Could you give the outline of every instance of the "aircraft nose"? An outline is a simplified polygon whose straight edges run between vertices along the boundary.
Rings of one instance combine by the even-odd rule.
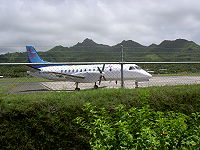
[[[142,74],[143,77],[148,79],[152,78],[152,75],[145,71],[143,71]]]
[[[149,78],[152,78],[152,75],[150,73],[146,72],[146,76]]]

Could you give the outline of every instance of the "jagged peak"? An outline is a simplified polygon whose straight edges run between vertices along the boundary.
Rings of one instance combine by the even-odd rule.
[[[91,39],[87,38],[83,40],[84,41],[80,43],[79,41],[76,45],[73,46],[94,46],[99,45]]]
[[[83,41],[82,43],[95,43],[92,39],[87,38],[84,40]]]
[[[159,46],[157,44],[153,43],[150,45],[148,46],[150,47],[154,47]]]
[[[122,42],[114,46],[118,46],[123,45],[125,47],[145,47],[137,42],[130,40],[123,40]]]

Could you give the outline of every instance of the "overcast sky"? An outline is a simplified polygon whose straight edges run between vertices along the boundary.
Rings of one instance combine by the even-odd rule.
[[[182,38],[195,41],[198,44],[200,44],[200,0],[0,0],[0,53],[21,51],[25,51],[25,45],[33,45],[40,49],[38,51],[46,50],[57,45],[72,46],[78,42],[82,42],[86,38],[93,39],[95,42],[110,45],[114,45],[124,40],[133,40],[144,45],[149,45],[152,43],[158,44],[165,39],[170,40],[174,40],[178,38]]]

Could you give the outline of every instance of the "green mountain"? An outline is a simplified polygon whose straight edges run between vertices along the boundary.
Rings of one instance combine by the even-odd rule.
[[[150,53],[156,56],[161,61],[199,61],[200,59],[200,46],[195,43],[192,41],[188,41],[184,39],[179,39],[172,41],[166,40],[160,43],[159,45],[153,44],[148,47]]]
[[[113,46],[106,45],[97,43],[92,40],[87,38],[83,42],[79,42],[75,45],[71,47],[56,46],[48,51],[44,52],[38,52],[41,57],[45,60],[52,62],[56,62],[85,61],[121,61],[121,49],[122,49],[121,45],[123,45],[124,55],[124,60],[127,61],[200,61],[200,46],[194,42],[183,39],[179,39],[172,41],[166,40],[162,42],[158,45],[152,44],[149,46],[144,46],[134,41],[130,40],[124,40],[120,43]],[[26,51],[21,53],[8,53],[0,56],[0,63],[13,62],[27,62]]]

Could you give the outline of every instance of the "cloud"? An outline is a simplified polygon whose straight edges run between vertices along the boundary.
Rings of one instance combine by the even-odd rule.
[[[81,41],[87,37],[92,39],[99,43],[103,43],[113,45],[125,39],[127,40],[131,39],[145,45],[149,45],[152,43],[159,43],[165,39],[170,39],[183,38],[200,43],[200,36],[199,32],[200,20],[200,9],[198,8],[200,2],[195,0],[170,0],[166,1],[156,0],[109,0],[57,0],[7,0],[1,0],[0,7],[0,44],[1,54],[4,46],[4,52],[25,51],[25,45],[33,45],[44,48],[42,50],[46,50],[57,45],[71,46],[79,41]]]

